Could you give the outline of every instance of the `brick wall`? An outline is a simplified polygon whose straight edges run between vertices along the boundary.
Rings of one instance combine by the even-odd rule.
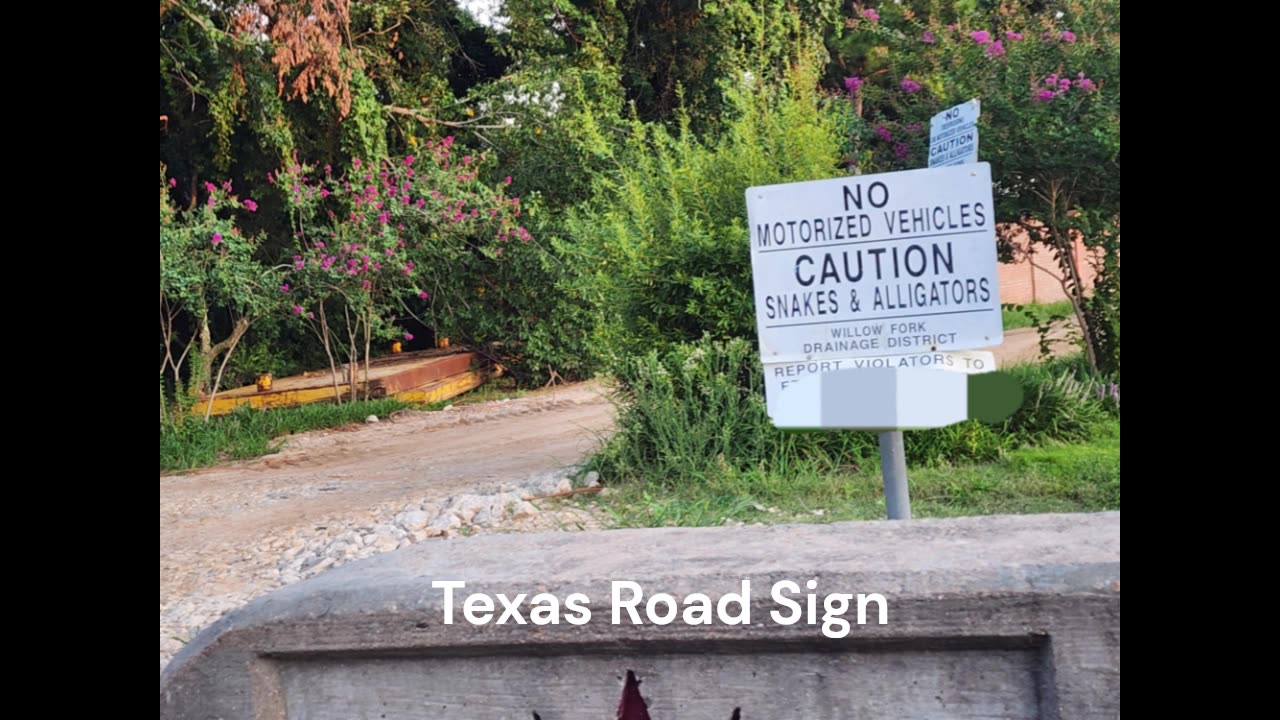
[[[1067,299],[1060,283],[1061,272],[1053,253],[1043,245],[1030,246],[1024,231],[1013,240],[1015,261],[1008,263],[1000,263],[998,270],[1001,302],[1010,304],[1051,303]],[[1086,288],[1092,286],[1095,270],[1091,254],[1078,239],[1075,250],[1078,271],[1084,280]]]

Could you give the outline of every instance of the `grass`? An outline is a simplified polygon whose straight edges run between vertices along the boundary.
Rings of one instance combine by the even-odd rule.
[[[1054,303],[1045,304],[1007,305],[1002,307],[1003,329],[1010,330],[1037,326],[1039,322],[1058,317],[1071,317],[1073,310],[1070,301],[1065,300]]]
[[[620,527],[700,526],[734,523],[763,523],[882,519],[886,516],[879,467],[849,468],[834,474],[817,465],[801,466],[782,476],[758,470],[718,473],[695,482],[670,485],[627,483],[612,485],[608,494],[590,499],[607,512],[613,525]],[[1120,508],[1120,439],[1118,418],[1098,424],[1088,442],[1076,444],[1053,443],[1015,449],[996,462],[912,468],[909,475],[913,517],[927,517],[1116,510]]]
[[[286,408],[263,410],[241,408],[227,415],[213,417],[207,424],[198,417],[187,417],[180,423],[163,423],[160,432],[160,472],[176,472],[272,454],[281,450],[288,435],[364,422],[369,415],[377,415],[381,420],[394,411],[414,406],[396,399],[381,399],[342,404],[318,403]],[[417,407],[428,411],[439,410],[451,405],[460,406],[519,396],[524,393],[505,383],[491,383],[452,399]]]
[[[160,434],[160,472],[171,472],[213,465],[221,462],[251,458],[277,452],[282,445],[280,437],[311,430],[331,428],[364,421],[370,414],[382,418],[409,405],[393,398],[341,404],[317,403],[288,408],[261,410],[242,408],[228,414],[211,418],[207,423],[197,416],[183,418],[181,423],[162,423]]]

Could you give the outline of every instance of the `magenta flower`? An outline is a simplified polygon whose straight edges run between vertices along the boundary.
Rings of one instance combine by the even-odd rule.
[[[879,126],[874,131],[877,136],[884,141],[888,142],[892,140],[892,133],[885,126]]]
[[[904,77],[900,85],[901,89],[908,94],[913,94],[920,91],[923,87],[917,82],[908,77]]]
[[[1068,30],[1062,33],[1061,37],[1063,41],[1069,44],[1072,44],[1076,42],[1077,38],[1076,34]]]
[[[895,155],[898,160],[905,160],[909,154],[909,147],[904,143],[899,142],[895,144],[894,149]]]
[[[362,166],[362,160],[359,158],[354,158],[353,161],[353,166],[358,168]]]
[[[1053,91],[1047,90],[1040,90],[1033,95],[1033,100],[1041,102],[1048,102],[1053,100],[1056,95]]]
[[[880,18],[879,12],[871,8],[867,8],[860,12],[860,16],[873,24],[878,22]]]
[[[315,315],[314,312],[310,311],[306,313],[307,318],[310,319],[314,319]]]
[[[989,45],[992,41],[991,34],[985,30],[980,30],[971,33],[970,36],[974,42],[980,45]]]
[[[1025,37],[1022,33],[1011,31],[1006,31],[1006,39],[1013,41],[1017,41],[1021,40]]]
[[[426,291],[420,291],[418,294],[419,298],[424,300],[428,299],[429,295]]]
[[[223,238],[222,233],[214,233],[211,240],[212,244],[216,246],[222,242]]]
[[[922,36],[922,42],[932,45],[936,43],[936,38],[934,34],[930,31],[925,31]]]
[[[303,309],[300,305],[297,305],[293,306],[293,312],[296,314],[300,315],[303,313]]]
[[[904,129],[910,133],[914,133],[919,132],[922,128],[921,124],[917,123],[912,123],[905,126],[904,125]]]
[[[504,181],[506,185],[510,185],[512,182],[512,177],[510,176],[506,176],[504,180]]]
[[[251,212],[255,212],[258,208],[258,204],[254,200],[250,199],[246,199],[243,204],[246,209]]]
[[[412,154],[405,157],[403,162],[405,166],[411,166],[415,162],[416,158]]]
[[[844,83],[847,90],[850,94],[856,94],[864,82],[860,77],[854,76],[845,78]]]
[[[1006,53],[1001,41],[998,40],[987,46],[985,53],[987,57],[1000,57]]]
[[[211,193],[215,192],[218,188],[212,183],[206,181],[204,185],[206,190]]]
[[[407,341],[411,341],[414,339],[414,335],[411,333],[406,332],[404,335],[404,339]]]
[[[280,293],[286,293],[290,292],[290,285],[287,283],[285,283],[280,286]]]
[[[169,183],[170,187],[176,187],[177,182],[176,178],[170,178]]]
[[[330,195],[330,191],[325,188],[320,189],[320,194],[322,198],[326,198]]]

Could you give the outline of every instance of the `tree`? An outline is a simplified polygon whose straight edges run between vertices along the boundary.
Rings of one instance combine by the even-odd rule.
[[[177,181],[166,177],[164,165],[160,169],[160,308],[163,351],[160,374],[171,371],[176,392],[182,387],[182,368],[194,345],[196,367],[191,371],[189,386],[195,395],[208,395],[207,418],[229,360],[253,322],[272,308],[278,270],[255,261],[255,251],[260,239],[241,232],[232,213],[237,211],[254,212],[258,204],[251,199],[242,200],[232,193],[231,183],[205,183],[206,202],[186,210],[176,209],[170,200],[170,191]],[[176,327],[181,317],[194,331],[179,351]],[[221,337],[215,341],[215,327],[226,327]],[[216,375],[212,367],[221,358]]]
[[[984,11],[960,9],[953,17],[934,1],[925,15],[906,5],[884,4],[878,9],[862,6],[849,22],[850,34],[861,39],[866,55],[845,64],[856,72],[846,80],[847,91],[863,117],[851,129],[856,161],[866,169],[890,170],[924,166],[929,118],[946,107],[977,97],[983,105],[979,125],[981,159],[992,163],[998,217],[1007,255],[1013,235],[1025,232],[1036,246],[1046,249],[1059,265],[1065,293],[1072,303],[1090,365],[1098,372],[1119,373],[1120,105],[1119,0],[1092,0],[1030,9],[1022,3],[1001,2]],[[1079,273],[1083,262],[1093,262],[1097,276],[1091,293]],[[1082,240],[1088,257],[1079,259],[1076,240]]]

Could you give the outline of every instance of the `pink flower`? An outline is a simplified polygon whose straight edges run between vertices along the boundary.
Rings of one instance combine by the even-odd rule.
[[[895,144],[894,149],[895,155],[898,160],[905,160],[909,154],[909,147],[904,143],[899,142]]]
[[[922,41],[926,44],[936,44],[936,38],[934,34],[930,31],[925,31],[922,36]]]
[[[913,94],[920,91],[923,87],[917,82],[908,77],[904,77],[900,85],[901,89],[908,94]]]
[[[330,195],[330,191],[326,188],[322,188],[320,191],[320,195],[322,198],[326,198]]]
[[[883,126],[879,126],[874,131],[877,136],[884,141],[888,142],[892,140],[892,132]]]
[[[406,166],[410,166],[415,162],[416,158],[412,155],[409,155],[404,158],[403,164]]]
[[[307,318],[310,319],[314,319],[315,315],[313,314],[315,313],[310,311],[306,313]]]
[[[218,188],[212,183],[206,181],[204,185],[206,190],[211,193],[215,192]]]
[[[1076,34],[1068,30],[1062,32],[1061,39],[1068,44],[1072,44],[1076,42],[1077,38]]]
[[[510,176],[506,176],[504,180],[504,181],[506,185],[510,185],[512,182],[512,177]]]
[[[992,41],[991,34],[985,30],[980,30],[971,33],[970,36],[974,42],[980,45],[989,45]]]
[[[876,10],[869,8],[860,11],[860,16],[866,19],[873,24],[878,22],[880,15]]]
[[[404,339],[407,341],[411,341],[414,339],[414,335],[411,333],[406,332],[405,334],[404,332]]]
[[[290,291],[290,287],[288,283],[287,283],[280,285],[280,292],[283,293],[287,293]]]
[[[362,166],[362,160],[359,158],[354,158],[353,161],[353,166],[358,168]]]
[[[1040,90],[1034,94],[1033,101],[1044,102],[1048,102],[1053,100],[1055,96],[1055,92],[1048,90]]]
[[[222,233],[214,233],[211,240],[212,244],[216,246],[222,242],[223,238]]]
[[[1005,54],[1005,50],[1002,44],[1002,41],[997,41],[987,46],[985,53],[988,57],[999,57]]]
[[[303,314],[303,309],[300,305],[297,305],[293,306],[293,313],[300,315]]]
[[[251,212],[255,212],[258,208],[258,204],[254,200],[250,199],[246,199],[243,204],[246,209]]]
[[[420,291],[418,294],[419,298],[424,300],[428,299],[429,295],[426,291]]]
[[[851,94],[856,94],[859,89],[865,82],[860,77],[854,76],[845,78],[844,83],[847,91]]]
[[[468,155],[463,157],[463,164],[470,164],[471,160],[472,160],[471,156]]]
[[[1024,36],[1022,33],[1012,31],[1006,31],[1006,39],[1013,41],[1023,40]]]
[[[176,178],[170,178],[169,183],[170,187],[176,187],[177,182]]]

